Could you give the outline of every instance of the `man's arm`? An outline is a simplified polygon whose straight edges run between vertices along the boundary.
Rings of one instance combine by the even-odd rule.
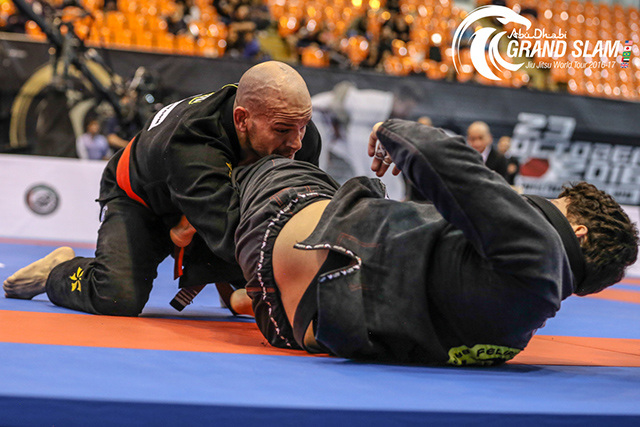
[[[231,153],[226,152],[223,147],[218,148],[208,145],[171,144],[165,159],[168,164],[165,170],[169,171],[167,181],[172,200],[203,239],[214,254],[227,262],[235,263],[235,254],[234,235],[239,219],[238,196],[231,184]]]
[[[322,148],[321,137],[313,121],[309,121],[302,143],[302,147],[296,154],[294,159],[308,162],[316,166],[319,166],[319,160]]]
[[[126,147],[129,141],[127,141],[121,138],[116,134],[115,133],[111,133],[106,136],[106,138],[108,143],[110,147],[114,148],[117,150]]]
[[[508,185],[504,179],[484,166],[480,155],[465,144],[461,137],[450,137],[438,129],[400,120],[389,120],[377,129],[377,136],[396,164],[425,197],[431,201],[447,221],[461,230],[482,256],[489,260],[494,269],[508,274],[512,274],[537,285],[542,281],[554,285],[549,290],[558,294],[557,284],[571,276],[561,240],[551,225]]]

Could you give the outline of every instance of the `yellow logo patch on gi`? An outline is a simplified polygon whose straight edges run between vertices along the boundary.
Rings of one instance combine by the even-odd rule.
[[[232,174],[232,164],[228,162],[226,162],[227,167],[228,165],[229,171],[229,176],[233,175]]]
[[[78,268],[77,272],[73,274],[70,278],[72,280],[71,287],[71,292],[76,291],[81,292],[81,279],[84,273],[84,272],[81,267],[78,267]]]
[[[458,366],[467,365],[491,365],[509,360],[516,356],[522,350],[503,346],[491,345],[485,345],[479,344],[470,348],[463,346],[452,348],[448,351],[449,357],[447,364]]]
[[[189,101],[189,105],[193,105],[194,104],[199,103],[206,99],[215,93],[216,92],[213,92],[209,93],[201,95],[195,97]]]

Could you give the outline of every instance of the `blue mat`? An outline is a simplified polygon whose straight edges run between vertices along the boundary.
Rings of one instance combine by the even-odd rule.
[[[509,365],[493,368],[458,368],[362,364],[338,358],[209,353],[67,346],[0,342],[0,426],[123,426],[134,425],[171,426],[210,425],[257,426],[309,426],[482,425],[509,425],[640,426],[640,368]],[[569,298],[556,318],[550,320],[540,334],[568,336],[640,339],[640,304],[582,298]],[[228,321],[234,319],[220,305],[214,287],[209,287],[181,314],[170,308],[168,302],[177,290],[177,283],[171,280],[172,263],[169,259],[162,265],[144,316]],[[51,247],[0,243],[0,279],[49,252]],[[19,301],[0,298],[0,310],[76,313],[53,305],[43,295],[35,301]],[[91,250],[78,249],[78,255],[91,256]],[[21,328],[4,324],[0,328]]]

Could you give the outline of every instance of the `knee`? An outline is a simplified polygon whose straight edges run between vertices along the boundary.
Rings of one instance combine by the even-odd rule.
[[[110,286],[101,286],[102,290],[97,292],[93,297],[93,304],[95,308],[99,313],[104,315],[127,316],[135,317],[141,313],[149,297],[150,289],[146,290],[146,287],[140,286],[129,278],[122,277],[118,279],[111,277]]]
[[[135,317],[139,315],[144,307],[144,303],[141,303],[133,298],[127,298],[106,300],[102,298],[98,301],[94,302],[94,306],[99,314],[105,315],[122,316]]]

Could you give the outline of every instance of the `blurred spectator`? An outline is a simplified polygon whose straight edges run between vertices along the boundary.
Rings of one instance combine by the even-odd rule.
[[[3,25],[0,26],[0,31],[6,32],[19,33],[25,33],[25,26],[27,19],[17,10],[16,13],[9,15]]]
[[[321,39],[321,35],[326,30],[326,23],[321,21],[320,22],[313,20],[303,20],[303,21],[299,29],[292,38],[295,42],[296,48],[301,49],[315,43],[319,46],[325,45]]]
[[[254,31],[238,31],[236,32],[230,32],[227,38],[227,47],[225,55],[233,58],[256,59],[261,55],[260,45],[257,39]]]
[[[350,67],[351,63],[349,59],[340,49],[340,39],[335,36],[333,32],[328,29],[326,22],[304,19],[300,27],[296,32],[285,37],[284,40],[288,48],[296,59],[301,59],[305,51],[308,55],[311,51],[321,50],[317,54],[322,56],[316,61],[304,61],[304,65],[317,67],[330,65],[345,68]]]
[[[248,31],[243,33],[243,40],[244,48],[241,56],[245,59],[253,59],[257,57],[260,53],[260,45],[255,35],[255,31]]]
[[[350,25],[346,34],[348,37],[360,35],[369,38],[368,25],[368,18],[366,10],[364,13],[354,19]]]
[[[175,35],[187,33],[189,28],[185,19],[185,4],[180,2],[176,2],[175,7],[173,11],[170,15],[165,18],[167,25],[167,31],[170,33]]]
[[[108,159],[110,152],[109,144],[106,137],[99,133],[100,129],[100,122],[96,119],[92,119],[88,121],[85,129],[85,133],[79,136],[76,141],[76,148],[78,157],[82,159],[99,160],[104,160]]]
[[[392,54],[392,41],[396,38],[395,34],[390,26],[382,26],[381,32],[377,46],[376,51],[377,55],[374,64],[377,70],[382,71],[384,70],[383,64],[385,59]]]
[[[260,44],[256,35],[257,24],[253,21],[252,10],[247,4],[238,3],[236,8],[232,11],[229,11],[231,20],[228,26],[227,48],[226,55],[236,58],[255,59],[260,55]]]
[[[400,10],[400,6],[401,0],[388,0],[386,3],[386,8],[391,12],[399,12]]]
[[[235,10],[237,6],[238,2],[237,0],[213,0],[213,5],[217,12],[220,21],[226,25],[229,25],[232,21]]]
[[[256,30],[256,23],[251,20],[250,13],[250,9],[248,5],[240,4],[234,11],[232,15],[232,20],[229,26],[229,31],[241,32],[254,31]]]
[[[13,5],[10,3],[8,10],[4,8],[0,12],[0,31],[16,33],[25,33],[27,28],[25,28],[28,18]],[[36,0],[28,0],[28,1],[36,14],[41,15],[45,14],[46,9],[40,1]],[[8,13],[8,15],[4,15],[4,13]],[[4,2],[0,2],[1,5]]]
[[[511,137],[507,136],[503,136],[498,140],[497,149],[507,160],[507,173],[505,178],[509,184],[514,185],[515,178],[519,171],[519,163],[517,159],[509,155],[509,151],[511,144]]]
[[[388,21],[383,24],[383,28],[388,27],[392,30],[394,34],[394,38],[399,39],[405,42],[410,41],[410,28],[405,19],[405,15],[398,13],[392,13],[391,17]]]
[[[136,94],[126,94],[121,98],[122,116],[122,120],[114,115],[106,120],[104,133],[111,148],[115,150],[125,147],[142,127],[143,123],[138,123],[131,118],[135,116],[135,104]]]
[[[187,24],[194,22],[198,22],[201,17],[201,13],[200,9],[194,0],[185,0],[184,3],[184,19]]]
[[[467,143],[474,149],[481,154],[484,162],[486,166],[506,178],[507,172],[507,159],[497,150],[492,147],[493,138],[490,132],[489,126],[485,122],[477,121],[471,124],[467,130]]]
[[[106,12],[113,11],[117,11],[118,9],[117,4],[117,0],[104,0],[103,5],[103,11]]]
[[[249,0],[249,18],[255,25],[255,29],[258,31],[266,30],[272,23],[271,15],[267,6],[263,0]]]

